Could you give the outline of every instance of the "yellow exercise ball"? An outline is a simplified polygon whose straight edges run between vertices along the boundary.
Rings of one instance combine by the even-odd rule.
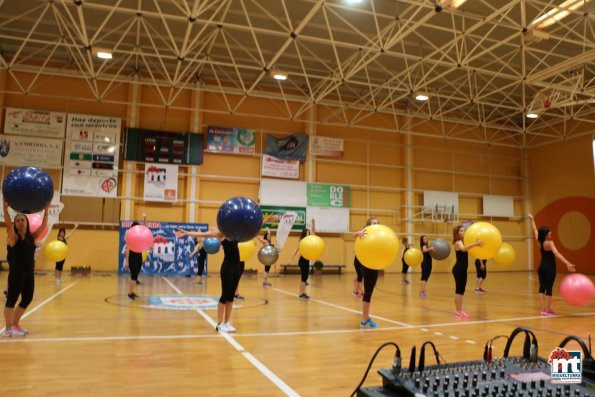
[[[60,262],[66,258],[68,249],[66,244],[62,241],[54,240],[47,244],[45,248],[45,254],[48,260],[55,262]]]
[[[147,251],[143,251],[141,255],[142,255],[142,260],[143,264],[147,259],[148,257],[148,253]]]
[[[464,234],[464,244],[467,245],[471,244],[479,240],[483,242],[483,246],[475,246],[467,251],[474,257],[480,259],[492,259],[498,252],[502,244],[502,238],[498,229],[492,224],[485,222],[477,222],[468,227]]]
[[[493,257],[493,261],[500,266],[507,267],[513,264],[515,260],[516,256],[514,248],[508,243],[504,242],[501,247],[497,254]]]
[[[299,251],[301,256],[308,260],[314,261],[320,258],[324,252],[325,246],[324,241],[319,237],[315,235],[309,235],[299,241]]]
[[[238,243],[238,247],[241,261],[245,261],[249,259],[254,253],[256,251],[256,247],[253,239],[248,241]]]
[[[382,269],[392,264],[398,254],[399,244],[396,234],[387,226],[377,224],[368,226],[364,230],[365,236],[356,238],[354,247],[355,253],[359,261],[366,267],[370,269]]]
[[[423,254],[421,250],[417,248],[410,248],[405,252],[404,257],[405,263],[410,266],[415,267],[420,266],[423,260]]]

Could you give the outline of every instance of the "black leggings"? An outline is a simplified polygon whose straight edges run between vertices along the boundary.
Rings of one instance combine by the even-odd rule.
[[[362,299],[365,302],[370,302],[376,283],[378,278],[379,272],[378,270],[370,269],[362,265],[363,278],[364,282],[364,295]]]
[[[64,267],[65,260],[61,260],[63,261],[56,262],[55,270],[62,271],[63,269],[63,265]]]
[[[7,299],[6,302],[5,307],[10,308],[14,308],[20,294],[21,300],[19,303],[19,307],[26,309],[32,301],[35,287],[34,278],[34,274],[21,274],[13,272],[9,272],[8,279]]]
[[[138,280],[138,277],[142,267],[142,263],[134,263],[134,260],[133,262],[129,264],[129,267],[131,275],[131,280],[136,281]]]
[[[221,285],[222,291],[219,303],[225,304],[234,301],[235,293],[239,284],[242,271],[241,265],[237,263],[226,263],[224,262],[221,267],[220,273],[221,281]]]
[[[548,296],[552,296],[552,291],[556,276],[556,268],[554,267],[552,268],[540,265],[538,269],[539,283],[539,293],[544,294]]]
[[[487,276],[487,269],[486,264],[487,260],[482,260],[476,259],[475,264],[476,270],[476,274],[478,279],[480,278],[485,280]],[[481,266],[481,265],[483,261],[484,268],[482,271]]]
[[[421,265],[421,281],[423,281],[427,282],[431,274],[432,270],[432,261],[423,261]]]
[[[407,265],[403,257],[402,262],[402,268],[401,273],[406,274],[408,272],[409,266],[410,265]]]
[[[467,282],[467,270],[464,266],[460,266],[456,264],[452,269],[452,273],[454,277],[455,281],[456,288],[455,290],[455,294],[464,295]]]
[[[307,282],[310,269],[310,262],[306,259],[300,256],[298,263],[300,269],[301,275],[301,282],[305,283]]]
[[[206,254],[204,255],[200,255],[197,262],[198,266],[197,276],[202,276],[204,272],[206,260]]]
[[[362,268],[363,266],[356,256],[355,258],[354,256],[354,266],[357,276],[357,282],[360,283],[363,281],[363,273]]]
[[[270,265],[265,265],[265,273],[269,273],[270,270],[272,266]]]

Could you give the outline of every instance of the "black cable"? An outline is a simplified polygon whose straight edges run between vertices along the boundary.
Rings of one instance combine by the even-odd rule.
[[[434,354],[436,359],[436,362],[439,366],[441,363],[440,359],[440,355],[438,352],[434,343],[430,341],[427,341],[423,343],[421,347],[419,363],[418,369],[421,373],[424,370],[425,366],[425,348],[426,344],[428,344],[432,346]]]
[[[364,383],[371,368],[377,356],[384,347],[388,346],[392,346],[396,347],[396,352],[395,357],[393,361],[393,371],[401,371],[401,352],[399,347],[396,343],[392,342],[386,342],[379,347],[372,357],[370,362],[361,381],[350,396],[351,397],[355,396],[360,388]]]

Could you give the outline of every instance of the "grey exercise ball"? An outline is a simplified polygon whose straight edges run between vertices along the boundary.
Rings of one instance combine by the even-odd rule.
[[[259,250],[258,254],[258,258],[261,263],[268,266],[272,265],[278,260],[279,256],[279,252],[276,247],[272,245],[267,246],[263,247]]]
[[[436,249],[432,252],[429,253],[434,259],[439,260],[443,260],[449,257],[451,250],[450,244],[446,240],[442,239],[434,239],[430,244],[430,248]]]

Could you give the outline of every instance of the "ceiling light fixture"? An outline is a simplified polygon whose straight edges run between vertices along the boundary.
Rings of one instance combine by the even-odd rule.
[[[362,3],[363,0],[345,0],[345,3],[349,4],[354,5]]]
[[[552,25],[566,17],[570,14],[570,12],[575,10],[590,2],[592,0],[567,0],[562,3],[536,19],[530,23],[529,27],[534,27],[538,29],[544,29]]]
[[[427,101],[429,98],[429,96],[425,94],[417,94],[415,98],[416,100],[421,101]]]
[[[282,81],[287,80],[288,76],[289,75],[285,72],[280,70],[271,70],[270,74],[274,79]]]
[[[459,7],[467,1],[468,0],[442,0],[437,3],[443,7],[449,8],[453,8],[455,9]]]
[[[538,118],[538,114],[531,112],[526,115],[527,118],[534,119]]]
[[[112,52],[109,50],[102,48],[94,48],[93,51],[93,55],[101,59],[112,59]]]

